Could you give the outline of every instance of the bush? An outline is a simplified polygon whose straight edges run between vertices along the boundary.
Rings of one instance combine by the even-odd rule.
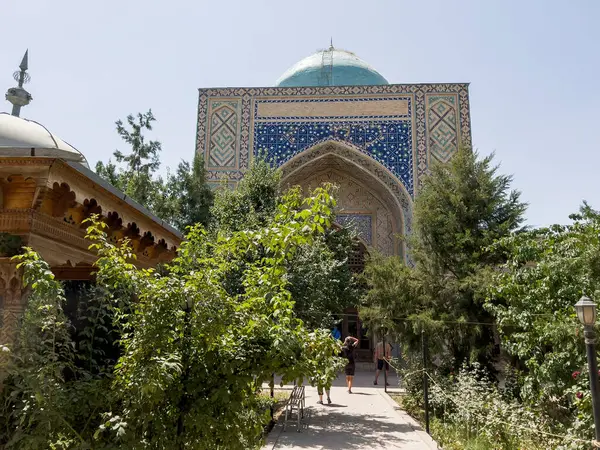
[[[587,448],[584,442],[574,436],[566,429],[558,425],[541,410],[526,406],[513,397],[510,392],[498,388],[495,382],[491,381],[486,372],[476,363],[471,366],[463,366],[456,375],[432,383],[430,400],[438,418],[435,423],[436,437],[442,445],[452,448],[477,448],[477,444],[483,448],[509,450],[528,449],[566,449]],[[458,444],[463,447],[454,447]]]
[[[29,248],[18,259],[31,292],[15,345],[0,347],[8,355],[2,369],[11,374],[0,399],[0,447],[8,449],[76,449],[88,448],[244,450],[260,447],[264,427],[269,421],[269,403],[259,396],[261,384],[277,372],[286,381],[307,379],[328,386],[335,376],[339,346],[327,330],[311,330],[294,314],[294,298],[289,288],[287,267],[300,247],[312,245],[332,223],[335,202],[329,186],[312,191],[313,197],[303,198],[298,190],[288,192],[277,205],[277,212],[268,227],[209,236],[201,226],[192,227],[175,260],[159,272],[135,268],[128,241],[115,245],[108,240],[105,223],[93,218],[87,231],[97,256],[96,287],[70,319],[64,287],[55,279],[47,263]],[[239,291],[229,292],[231,274],[237,274]]]

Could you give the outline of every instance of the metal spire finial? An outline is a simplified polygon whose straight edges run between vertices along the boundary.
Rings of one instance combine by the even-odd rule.
[[[20,66],[19,66],[22,71],[24,71],[28,70],[28,49],[27,49],[24,55],[21,63]]]
[[[330,46],[329,50],[333,50],[334,49],[332,37],[330,39]]]
[[[13,106],[12,111],[13,116],[19,117],[21,108],[28,105],[32,99],[31,94],[24,89],[22,86],[30,81],[30,75],[26,72],[28,69],[28,50],[26,50],[20,65],[20,71],[16,71],[13,75],[14,79],[18,82],[18,86],[13,88],[9,88],[5,96],[6,100],[10,102]]]

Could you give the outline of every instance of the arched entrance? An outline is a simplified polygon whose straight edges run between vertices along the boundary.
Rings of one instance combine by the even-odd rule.
[[[359,361],[371,361],[372,357],[372,350],[373,346],[370,332],[363,324],[356,308],[347,308],[342,319],[342,339],[349,335],[359,338],[359,347],[357,351],[357,357]],[[368,257],[368,250],[361,241],[357,240],[355,244],[354,250],[348,261],[352,273],[359,275],[364,271],[366,260]]]
[[[410,196],[399,180],[376,161],[345,143],[334,141],[329,141],[317,145],[297,155],[281,166],[282,174],[282,183],[283,187],[300,186],[307,192],[327,182],[337,185],[339,189],[337,194],[338,206],[336,213],[336,225],[343,227],[354,227],[359,237],[353,254],[349,261],[350,269],[355,273],[361,273],[364,269],[369,252],[375,250],[387,255],[399,255],[406,258],[403,236],[410,231],[412,202]],[[363,324],[355,307],[343,312],[340,316],[342,338],[351,335],[357,337],[360,342],[357,357],[363,361],[372,361],[372,351],[373,345],[370,333]]]

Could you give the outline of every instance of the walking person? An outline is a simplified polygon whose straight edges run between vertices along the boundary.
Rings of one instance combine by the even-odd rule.
[[[348,361],[345,368],[346,381],[348,389],[348,393],[352,394],[352,388],[353,380],[355,373],[356,364],[355,362],[356,348],[358,344],[359,340],[356,338],[351,336],[347,336],[342,347],[342,354]]]
[[[387,377],[389,380],[389,360],[391,356],[391,352],[392,348],[390,344],[386,342],[385,349],[384,348],[383,342],[379,342],[376,346],[374,354],[374,361],[376,365],[375,379],[373,384],[376,385],[378,384],[378,378],[381,371],[385,369]],[[386,386],[389,386],[389,382],[388,384],[386,380]]]
[[[330,396],[330,391],[331,385],[324,385],[318,382],[317,387],[317,391],[319,396],[319,400],[317,403],[322,405],[323,403],[323,391],[325,391],[327,398],[327,403],[330,404],[332,403]]]

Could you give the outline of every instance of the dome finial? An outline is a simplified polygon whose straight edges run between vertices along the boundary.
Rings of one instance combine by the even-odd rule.
[[[331,36],[330,41],[330,45],[329,50],[331,50],[329,51],[334,50],[333,41]]]
[[[27,49],[24,55],[21,63],[20,66],[19,66],[22,71],[27,71],[28,69],[28,49]]]
[[[31,94],[24,89],[22,86],[30,81],[30,77],[27,72],[28,68],[28,50],[26,50],[20,65],[20,71],[14,72],[13,77],[18,82],[18,86],[13,88],[8,89],[5,96],[6,100],[10,102],[13,106],[12,111],[12,115],[18,117],[20,116],[21,107],[28,105],[32,99]]]

